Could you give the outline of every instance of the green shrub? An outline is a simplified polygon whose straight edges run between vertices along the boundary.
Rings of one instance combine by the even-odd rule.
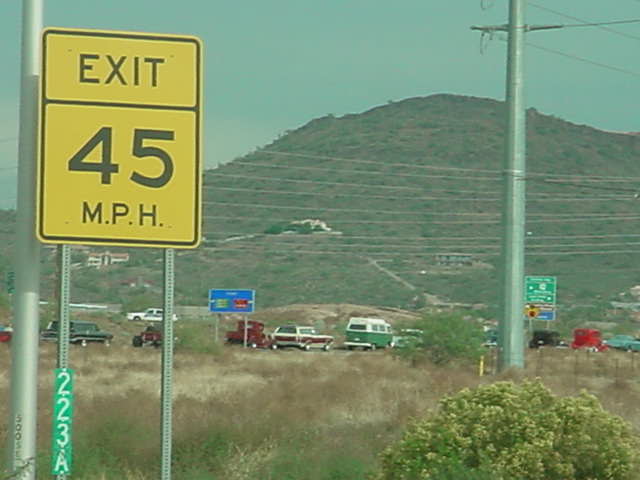
[[[627,480],[637,478],[635,452],[640,445],[638,438],[624,420],[605,411],[594,396],[584,393],[576,397],[558,398],[539,382],[524,382],[521,386],[509,382],[499,382],[473,390],[467,389],[441,400],[439,411],[412,425],[400,441],[383,452],[381,473],[376,480],[404,480],[449,478],[438,474],[454,467],[464,467],[479,472],[492,471],[494,479],[541,480]],[[463,476],[460,478],[485,478],[481,477]]]
[[[407,358],[414,360],[421,357],[426,357],[432,362],[439,365],[445,364],[455,359],[477,360],[485,351],[482,345],[484,338],[482,327],[476,322],[455,313],[444,313],[446,314],[428,315],[409,326],[413,329],[422,331],[419,337],[410,339],[406,347],[397,349],[396,353]]]

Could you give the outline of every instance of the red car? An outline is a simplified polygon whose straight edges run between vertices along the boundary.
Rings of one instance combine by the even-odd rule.
[[[579,328],[574,330],[574,339],[570,347],[574,349],[583,348],[587,348],[592,351],[603,351],[609,348],[607,344],[603,342],[600,331],[595,329]]]
[[[132,340],[132,345],[135,347],[141,347],[149,345],[149,346],[160,347],[162,344],[162,332],[159,328],[154,325],[150,325],[138,335],[135,335]]]
[[[0,330],[0,343],[9,343],[12,337],[12,331],[10,330]]]

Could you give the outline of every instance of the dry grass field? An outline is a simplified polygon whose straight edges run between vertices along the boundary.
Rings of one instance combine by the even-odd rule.
[[[476,364],[438,367],[418,362],[409,363],[388,352],[318,352],[245,350],[239,347],[221,347],[217,353],[198,354],[176,351],[174,377],[173,477],[179,480],[222,479],[358,480],[376,469],[378,453],[398,437],[410,419],[432,409],[443,395],[499,379],[539,378],[558,395],[572,395],[584,389],[594,393],[608,410],[625,418],[640,430],[640,391],[637,380],[640,373],[640,355],[613,351],[596,354],[565,349],[544,349],[528,352],[526,370],[492,375],[492,356],[489,350],[485,364],[490,373],[480,378]],[[71,367],[76,370],[74,436],[74,478],[93,480],[112,479],[137,480],[157,478],[159,466],[160,384],[160,350],[149,348],[91,346],[71,348]],[[39,397],[38,467],[40,474],[49,474],[48,455],[50,440],[52,381],[55,364],[55,345],[43,345],[40,358]],[[0,345],[0,369],[8,374],[0,376],[0,418],[8,419],[10,353],[6,345]],[[0,425],[0,439],[6,444],[6,422]]]

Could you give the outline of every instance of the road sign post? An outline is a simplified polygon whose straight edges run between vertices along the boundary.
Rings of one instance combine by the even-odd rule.
[[[201,111],[202,107],[201,44],[196,37],[120,32],[52,28],[44,30],[41,80],[37,204],[37,234],[42,242],[178,248],[192,248],[198,245],[201,235]]]

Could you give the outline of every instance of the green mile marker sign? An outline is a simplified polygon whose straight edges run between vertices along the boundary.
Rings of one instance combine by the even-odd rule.
[[[51,473],[54,475],[68,475],[71,473],[72,461],[72,430],[73,408],[73,370],[66,368],[54,369],[55,374],[54,387],[53,423],[52,440],[52,468]]]

